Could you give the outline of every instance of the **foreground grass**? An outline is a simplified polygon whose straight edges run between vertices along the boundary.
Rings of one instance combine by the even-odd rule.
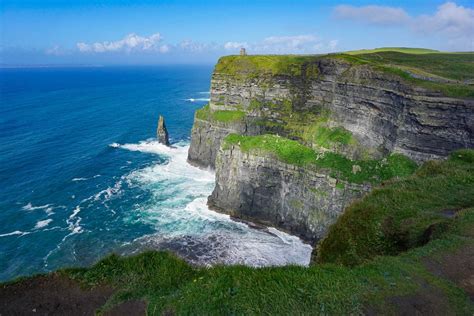
[[[276,315],[327,314],[331,315],[352,314],[361,314],[368,309],[382,311],[386,314],[397,314],[397,305],[390,303],[390,297],[405,297],[427,290],[439,293],[438,299],[446,302],[450,312],[460,315],[471,315],[474,311],[474,306],[464,292],[449,281],[430,274],[421,263],[423,259],[449,253],[473,241],[463,236],[464,231],[474,229],[474,208],[459,213],[451,232],[421,248],[410,251],[398,257],[379,257],[368,263],[352,268],[329,264],[315,265],[308,268],[294,266],[266,268],[254,268],[239,266],[220,266],[212,268],[193,268],[169,253],[157,252],[147,252],[134,257],[122,258],[114,255],[103,260],[89,269],[79,269],[65,270],[62,273],[81,282],[86,287],[106,283],[117,287],[117,292],[103,308],[103,312],[118,303],[131,299],[142,299],[148,301],[148,311],[149,315],[172,314],[186,315],[191,314],[215,315],[220,314],[267,314]]]
[[[396,177],[403,177],[412,174],[416,169],[418,165],[406,157],[399,154],[393,154],[386,159],[380,160],[351,160],[339,154],[330,152],[324,153],[318,153],[312,149],[303,145],[296,141],[274,135],[242,136],[244,135],[231,134],[225,138],[224,149],[230,145],[238,145],[243,152],[266,153],[270,153],[283,162],[300,166],[314,166],[320,168],[331,170],[331,175],[336,178],[356,183],[360,183],[367,182],[376,183]],[[356,165],[357,171],[353,171]]]

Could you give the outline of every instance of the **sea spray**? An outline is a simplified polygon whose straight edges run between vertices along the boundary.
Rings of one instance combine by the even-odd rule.
[[[130,251],[135,252],[134,247],[171,250],[194,264],[208,265],[220,263],[227,264],[244,264],[254,266],[283,265],[290,264],[308,265],[312,247],[303,243],[297,238],[272,228],[259,230],[250,227],[243,223],[234,221],[227,215],[217,213],[209,210],[206,204],[207,198],[214,186],[214,172],[207,170],[203,170],[186,163],[188,145],[184,142],[176,144],[173,149],[153,141],[144,141],[137,144],[127,144],[116,146],[119,148],[167,156],[167,163],[158,164],[132,172],[126,177],[131,183],[151,192],[152,199],[135,210],[140,213],[140,220],[155,227],[157,232],[136,239],[129,247]]]

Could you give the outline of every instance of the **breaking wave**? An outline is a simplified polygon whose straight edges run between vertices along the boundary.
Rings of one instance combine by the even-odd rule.
[[[185,99],[185,101],[192,102],[209,102],[210,100],[210,98],[187,98],[189,99]]]
[[[138,238],[127,246],[130,253],[146,248],[170,250],[191,262],[199,265],[226,264],[243,264],[253,266],[285,265],[289,264],[308,265],[312,249],[309,245],[305,244],[298,238],[272,228],[264,229],[255,229],[241,222],[234,221],[227,215],[217,213],[208,209],[206,202],[214,186],[215,176],[212,171],[197,168],[187,163],[188,143],[180,142],[171,148],[152,140],[131,144],[118,144],[114,147],[132,151],[157,154],[166,158],[166,163],[154,165],[134,171],[124,177],[123,181],[150,193],[150,200],[135,207],[134,214],[142,222],[153,227],[156,232]]]

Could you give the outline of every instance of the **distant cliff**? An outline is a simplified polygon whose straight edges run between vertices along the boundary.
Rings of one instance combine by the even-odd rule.
[[[191,164],[216,169],[216,187],[209,200],[210,207],[235,216],[269,224],[288,230],[310,240],[321,239],[329,226],[351,201],[361,196],[374,185],[391,178],[409,175],[416,169],[416,162],[445,157],[456,148],[474,148],[474,106],[472,86],[453,79],[440,80],[444,74],[435,68],[432,73],[423,72],[423,80],[411,75],[417,71],[411,59],[405,62],[410,65],[409,71],[399,64],[373,62],[371,56],[328,55],[324,56],[228,56],[220,59],[212,76],[210,104],[196,113],[188,159]]]

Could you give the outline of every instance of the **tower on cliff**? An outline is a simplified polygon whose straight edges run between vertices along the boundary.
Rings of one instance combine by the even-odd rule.
[[[240,50],[240,55],[243,56],[247,55],[246,50],[246,49],[242,47]]]

